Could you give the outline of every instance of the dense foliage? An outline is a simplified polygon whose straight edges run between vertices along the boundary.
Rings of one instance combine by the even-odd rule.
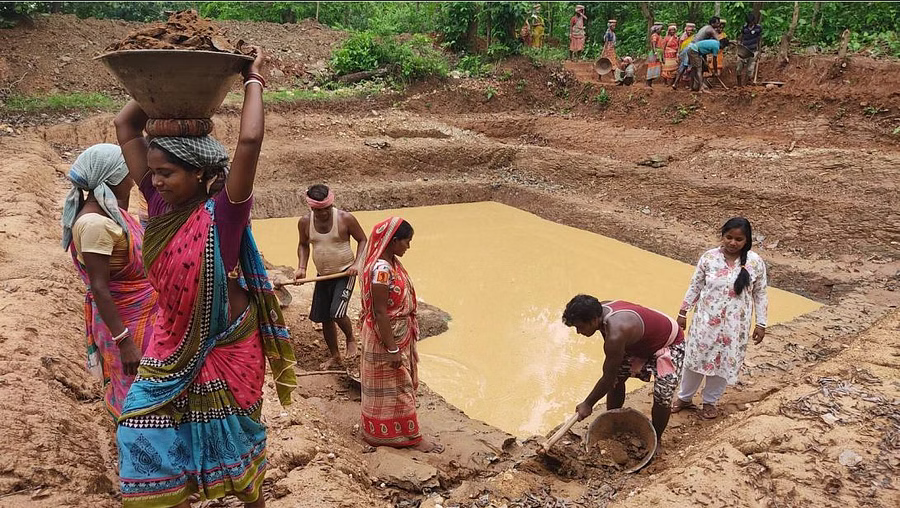
[[[371,32],[356,32],[344,41],[333,53],[331,63],[332,70],[340,75],[364,71],[371,71],[382,68],[388,69],[393,75],[408,79],[420,79],[431,75],[446,76],[448,68],[446,59],[439,51],[435,50],[430,39],[420,34],[403,41],[392,35],[377,35]]]
[[[220,19],[237,19],[288,23],[318,17],[319,21],[334,28],[356,31],[368,31],[378,35],[409,33],[430,33],[452,51],[488,53],[495,57],[521,50],[516,34],[534,3],[530,2],[0,2],[0,21],[7,20],[7,25],[26,15],[54,12],[75,14],[80,17],[116,18],[134,21],[146,21],[165,18],[165,11],[195,7],[202,15]],[[728,23],[725,33],[734,36],[743,22],[746,12],[755,9],[761,12],[765,45],[776,45],[791,23],[793,2],[578,2],[586,5],[588,42],[586,57],[596,56],[607,19],[618,19],[619,54],[641,54],[646,46],[647,20],[641,8],[644,3],[657,21],[677,23],[680,30],[687,21],[703,24],[718,10]],[[896,29],[900,19],[900,2],[801,2],[800,15],[794,39],[795,48],[815,46],[824,51],[834,50],[845,28],[851,30],[850,51],[866,51],[874,56],[900,56],[900,42]],[[547,24],[548,44],[566,47],[568,39],[568,25],[576,2],[542,2],[542,12]]]

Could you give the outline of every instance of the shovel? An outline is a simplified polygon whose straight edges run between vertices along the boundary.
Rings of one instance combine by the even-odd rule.
[[[279,301],[280,306],[284,308],[290,305],[292,298],[290,292],[285,289],[284,286],[291,285],[299,285],[312,282],[322,281],[340,278],[348,276],[348,272],[344,271],[338,273],[313,277],[306,278],[282,283],[274,284],[274,291]]]
[[[576,423],[579,421],[579,416],[577,412],[566,420],[560,429],[549,438],[539,449],[539,453],[544,454],[548,452],[571,428]]]

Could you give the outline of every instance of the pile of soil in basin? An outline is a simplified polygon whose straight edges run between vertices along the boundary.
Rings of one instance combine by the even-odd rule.
[[[253,53],[253,49],[241,39],[234,43],[228,39],[225,29],[216,26],[210,20],[199,17],[196,11],[192,10],[174,12],[165,23],[155,23],[131,32],[124,40],[111,44],[106,48],[106,52],[125,50],[160,49],[175,49],[200,50],[249,55]]]
[[[610,438],[596,441],[587,453],[586,462],[591,462],[600,465],[608,465],[625,469],[629,469],[639,464],[646,456],[649,451],[647,444],[636,434],[622,431],[615,434]]]

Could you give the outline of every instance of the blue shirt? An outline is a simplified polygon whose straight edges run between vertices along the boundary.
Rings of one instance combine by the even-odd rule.
[[[720,45],[718,40],[708,39],[710,40],[705,40],[694,42],[688,45],[688,49],[692,49],[701,55],[705,55],[709,54],[716,55],[719,51]]]

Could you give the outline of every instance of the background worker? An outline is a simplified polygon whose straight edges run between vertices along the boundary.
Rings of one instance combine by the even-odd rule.
[[[584,6],[579,4],[575,8],[575,14],[570,20],[570,44],[569,48],[570,52],[570,59],[580,58],[584,50],[586,39],[586,28],[587,18],[584,12]]]
[[[737,80],[738,86],[743,86],[754,73],[758,60],[762,37],[762,29],[758,22],[756,15],[751,11],[746,14],[746,24],[742,27],[738,42],[753,54],[744,57],[738,56],[738,61],[736,66]]]
[[[367,238],[357,220],[352,214],[334,207],[334,194],[326,185],[318,184],[310,187],[306,194],[310,212],[298,221],[299,242],[298,247],[298,268],[295,273],[295,279],[300,280],[306,277],[311,245],[313,261],[319,276],[338,274],[347,271],[347,276],[316,282],[309,316],[311,321],[322,324],[323,335],[331,356],[320,368],[327,369],[341,365],[341,356],[337,342],[337,326],[345,334],[347,358],[357,355],[357,346],[354,336],[352,323],[347,314],[349,303],[356,281],[356,276],[361,269],[366,248]],[[351,236],[357,241],[357,253],[354,257],[350,243]]]
[[[629,56],[625,56],[615,70],[614,75],[615,82],[617,86],[630,86],[634,83],[635,67],[633,64],[633,58]]]
[[[716,55],[720,52],[721,48],[727,47],[729,43],[728,39],[717,40],[713,39],[708,39],[689,44],[687,50],[688,63],[691,68],[691,87],[693,91],[705,91],[707,88],[703,78],[703,71],[706,66],[705,59],[706,55]]]

